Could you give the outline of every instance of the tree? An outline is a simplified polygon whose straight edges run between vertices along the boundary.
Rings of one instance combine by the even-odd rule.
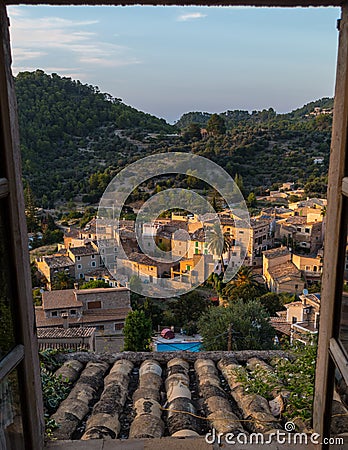
[[[103,288],[110,288],[111,286],[106,282],[102,280],[92,280],[94,281],[90,281],[83,284],[80,289],[86,289]]]
[[[58,272],[54,277],[52,281],[52,288],[53,290],[72,289],[74,286],[75,279],[65,272]]]
[[[185,326],[191,321],[196,322],[199,318],[208,307],[208,301],[196,292],[193,291],[183,295],[176,299],[169,305],[169,309],[172,314],[174,321],[175,325],[185,328]]]
[[[225,120],[219,115],[215,113],[210,117],[210,118],[207,123],[207,129],[208,133],[210,133],[215,136],[219,135],[224,134],[226,133],[226,129]]]
[[[252,299],[256,299],[267,292],[264,286],[257,280],[258,276],[254,274],[251,267],[246,266],[242,266],[239,270],[235,277],[227,284],[223,291],[223,295],[230,301],[232,302],[238,299],[242,299],[243,301],[247,301]]]
[[[39,225],[37,213],[37,208],[35,203],[35,199],[29,183],[27,183],[25,188],[24,190],[25,212],[27,224],[28,232],[32,233],[39,230]]]
[[[221,265],[221,269],[224,274],[225,269],[223,257],[223,254],[227,252],[231,248],[232,244],[231,238],[228,233],[222,233],[219,223],[215,223],[212,229],[208,230],[207,234],[208,242],[208,249],[210,253],[215,254],[220,256]]]
[[[124,351],[133,351],[137,352],[144,351],[150,351],[150,347],[152,334],[152,324],[151,319],[147,318],[144,311],[137,310],[129,312],[127,316],[125,321],[125,325],[123,330],[124,334]]]
[[[239,189],[242,194],[244,195],[244,186],[243,177],[237,173],[235,176],[234,181],[234,182]]]
[[[268,312],[271,316],[275,316],[277,311],[283,310],[285,309],[283,303],[281,299],[277,294],[272,292],[268,292],[259,298],[260,302],[263,306]]]
[[[221,306],[211,308],[200,317],[198,324],[199,333],[202,335],[204,350],[227,350],[228,342],[228,331],[230,324],[232,328],[232,350],[244,350],[248,349],[252,350],[273,349],[273,339],[275,335],[275,331],[269,322],[269,315],[258,300],[252,300],[245,303],[241,300],[237,300],[236,302],[226,308]]]
[[[250,208],[255,208],[257,204],[256,196],[254,192],[252,192],[248,195],[247,202],[247,206]]]
[[[197,140],[201,140],[202,138],[201,132],[201,128],[199,124],[195,123],[190,123],[183,133],[183,138],[185,142],[195,139]]]

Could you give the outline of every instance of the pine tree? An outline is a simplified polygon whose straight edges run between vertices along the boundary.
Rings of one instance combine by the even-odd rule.
[[[32,191],[28,182],[24,190],[25,209],[25,213],[27,222],[27,227],[29,232],[32,233],[38,231],[39,227],[37,212],[37,208],[35,203],[35,199]]]

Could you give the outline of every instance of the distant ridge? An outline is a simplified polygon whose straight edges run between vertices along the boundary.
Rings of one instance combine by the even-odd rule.
[[[324,109],[333,109],[333,98],[325,97],[324,98],[316,100],[306,104],[303,106],[285,114],[276,113],[273,108],[265,109],[261,111],[254,111],[250,113],[246,110],[228,110],[218,114],[225,119],[226,125],[228,127],[232,127],[242,123],[249,122],[253,123],[279,119],[280,120],[302,119],[317,107]],[[183,129],[193,123],[197,123],[203,127],[205,127],[209,119],[213,113],[193,111],[183,114],[175,124],[178,128]]]

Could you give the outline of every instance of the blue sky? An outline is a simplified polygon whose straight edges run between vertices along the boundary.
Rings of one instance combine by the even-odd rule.
[[[99,86],[100,90],[122,99],[125,103],[173,122],[187,111],[219,112],[236,109],[254,110],[272,107],[279,112],[286,112],[318,98],[333,95],[338,34],[335,21],[341,16],[338,8],[271,9],[259,8],[149,7],[54,7],[14,6],[8,8],[10,18],[13,55],[13,72],[42,69],[49,73],[53,72]]]

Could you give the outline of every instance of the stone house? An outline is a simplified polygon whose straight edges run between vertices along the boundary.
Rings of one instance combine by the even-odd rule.
[[[80,350],[95,351],[96,345],[95,333],[96,329],[93,327],[54,328],[49,327],[47,328],[38,328],[37,333],[39,350],[42,351],[48,349],[54,349],[62,351],[82,351]]]
[[[286,293],[299,294],[304,289],[304,282],[301,276],[301,272],[291,260],[291,254],[286,247],[280,247],[263,252],[263,277],[270,291],[277,293]]]
[[[70,277],[75,278],[75,264],[68,256],[60,255],[54,256],[46,256],[40,257],[36,260],[36,264],[38,269],[40,273],[44,275],[47,281],[47,288],[50,289],[52,288],[52,284],[54,280],[58,273],[62,272],[70,276]]]
[[[96,245],[89,242],[82,246],[78,247],[71,247],[67,249],[67,256],[72,260],[75,265],[75,275],[76,279],[84,279],[86,273],[90,272],[103,266],[103,262]]]
[[[121,349],[123,344],[123,338],[122,331],[127,314],[131,311],[130,300],[130,293],[128,289],[124,287],[117,288],[93,289],[78,290],[74,289],[47,291],[42,294],[42,306],[35,307],[36,319],[36,324],[38,328],[47,328],[56,327],[60,328],[83,327],[87,326],[96,328],[96,343],[97,349],[108,348]]]
[[[320,294],[307,294],[299,296],[300,300],[285,305],[286,309],[286,319],[287,323],[291,324],[291,331],[290,340],[291,342],[296,340],[307,343],[310,338],[318,333],[319,324]]]

